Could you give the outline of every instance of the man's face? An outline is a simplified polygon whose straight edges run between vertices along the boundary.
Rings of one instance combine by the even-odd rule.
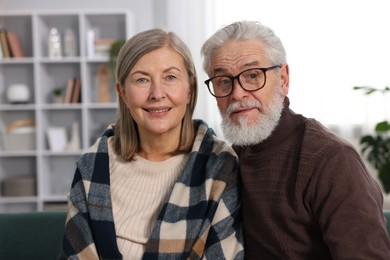
[[[266,83],[262,89],[252,92],[246,91],[239,85],[238,80],[234,81],[233,91],[229,96],[222,98],[217,98],[217,103],[223,119],[222,128],[224,131],[225,137],[235,144],[242,145],[252,144],[260,142],[269,136],[279,119],[283,101],[288,92],[289,81],[288,68],[287,64],[283,64],[281,68],[277,68],[266,72]],[[214,74],[209,76],[226,75],[234,76],[245,70],[253,68],[262,68],[269,67],[280,64],[270,64],[265,55],[263,42],[257,40],[244,40],[240,41],[230,41],[216,51],[211,60],[211,68]],[[255,135],[248,139],[247,134]],[[260,131],[265,133],[258,133]]]

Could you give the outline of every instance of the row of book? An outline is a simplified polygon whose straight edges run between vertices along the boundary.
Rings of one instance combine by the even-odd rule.
[[[64,101],[64,103],[80,103],[81,101],[81,82],[79,77],[76,77],[69,79],[67,84],[66,89]]]
[[[0,58],[21,58],[25,56],[24,53],[20,40],[17,34],[13,31],[8,31],[4,29],[0,29]]]

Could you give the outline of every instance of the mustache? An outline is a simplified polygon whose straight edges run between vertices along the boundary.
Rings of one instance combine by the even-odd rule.
[[[226,112],[226,116],[230,116],[231,114],[244,107],[249,108],[257,108],[260,110],[262,107],[262,105],[257,101],[243,100],[245,101],[238,101],[230,104],[227,109]]]

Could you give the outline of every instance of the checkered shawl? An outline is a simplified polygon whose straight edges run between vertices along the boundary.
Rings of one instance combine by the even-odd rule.
[[[234,152],[225,142],[217,138],[212,130],[202,120],[194,120],[196,136],[190,156],[182,173],[176,182],[168,199],[158,216],[157,222],[147,243],[143,259],[243,259],[243,240],[241,226],[239,220],[239,211],[240,203],[237,183],[238,161]],[[110,191],[109,165],[107,138],[113,135],[113,128],[108,128],[94,146],[79,159],[69,196],[69,209],[64,231],[63,247],[59,259],[123,259],[117,246]]]

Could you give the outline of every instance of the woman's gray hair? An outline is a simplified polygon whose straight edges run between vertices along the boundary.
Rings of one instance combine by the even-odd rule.
[[[139,60],[144,55],[153,51],[167,46],[182,56],[188,75],[191,94],[191,100],[186,108],[186,112],[182,121],[182,128],[179,146],[173,154],[188,152],[192,147],[194,136],[194,131],[192,119],[193,113],[195,109],[197,98],[197,75],[192,56],[188,47],[175,33],[166,31],[161,29],[153,29],[141,32],[135,35],[127,41],[121,49],[118,55],[116,67],[116,81],[120,83],[122,89],[124,89],[125,80],[131,70]],[[119,105],[117,113],[117,121],[114,127],[114,144],[115,152],[125,160],[129,161],[133,159],[135,153],[139,151],[140,143],[137,125],[123,100],[120,96],[118,99]]]
[[[273,31],[269,28],[256,21],[241,21],[239,22],[235,22],[220,29],[209,38],[203,45],[201,51],[201,55],[204,57],[203,66],[204,71],[210,76],[212,75],[211,66],[211,60],[216,51],[230,40],[245,40],[258,39],[266,46],[265,51],[266,56],[272,65],[286,64],[286,53],[283,45],[279,37],[275,35]]]

